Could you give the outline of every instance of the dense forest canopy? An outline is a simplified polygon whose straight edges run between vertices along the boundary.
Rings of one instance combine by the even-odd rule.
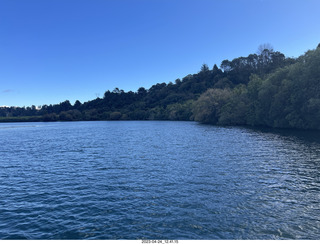
[[[141,87],[135,92],[125,92],[118,88],[105,92],[103,98],[99,98],[83,103],[77,101],[72,105],[68,100],[54,105],[44,105],[39,108],[35,106],[27,107],[0,107],[0,121],[4,122],[25,121],[69,121],[92,120],[193,120],[205,123],[224,125],[255,125],[281,128],[320,129],[320,45],[314,50],[310,50],[298,58],[286,58],[284,54],[273,50],[269,45],[260,47],[257,53],[231,60],[223,60],[219,69],[216,64],[210,69],[207,64],[202,65],[198,73],[188,75],[182,79],[176,79],[174,83],[157,83],[148,89]]]

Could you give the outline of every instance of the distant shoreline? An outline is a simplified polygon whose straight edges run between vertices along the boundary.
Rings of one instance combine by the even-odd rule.
[[[226,126],[262,126],[272,128],[277,128],[307,130],[320,130],[320,85],[319,78],[320,44],[316,49],[308,51],[297,59],[287,58],[281,53],[270,49],[265,49],[256,54],[251,54],[247,57],[239,57],[231,61],[227,60],[222,61],[219,69],[216,64],[211,70],[205,63],[197,74],[185,76],[182,80],[178,79],[173,83],[158,83],[147,89],[141,87],[135,92],[125,92],[118,88],[105,92],[103,98],[99,98],[83,103],[78,100],[72,105],[69,100],[59,103],[61,104],[25,107],[0,107],[0,122],[33,122],[68,121],[120,121],[133,120],[142,121],[146,120],[195,121],[207,124]]]

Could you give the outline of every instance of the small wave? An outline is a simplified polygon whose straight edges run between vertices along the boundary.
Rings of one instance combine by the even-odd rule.
[[[32,125],[28,126],[26,125],[23,125],[19,126],[9,126],[1,127],[0,125],[0,129],[4,129],[2,130],[9,129],[24,128],[30,128],[34,127],[32,128],[38,127],[42,127],[39,125]]]

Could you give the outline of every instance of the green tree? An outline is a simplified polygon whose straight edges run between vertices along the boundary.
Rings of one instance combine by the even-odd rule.
[[[218,121],[221,114],[221,110],[223,106],[227,104],[232,94],[230,90],[226,89],[222,90],[223,89],[208,89],[207,91],[200,96],[198,100],[194,103],[193,110],[194,119],[199,122],[217,124]]]
[[[80,104],[82,103],[78,100],[77,99],[73,106],[75,110],[76,109],[79,109],[82,104]]]
[[[199,72],[208,72],[209,70],[209,68],[207,64],[203,64],[201,67],[201,71]]]
[[[120,120],[121,116],[122,118],[122,113],[120,112],[112,112],[110,115],[110,119],[113,120]]]
[[[228,101],[221,109],[220,118],[219,116],[218,124],[227,125],[246,125],[247,123],[247,116],[249,108],[249,102],[247,89],[245,85],[239,85],[239,86],[232,90],[232,93],[229,98]]]

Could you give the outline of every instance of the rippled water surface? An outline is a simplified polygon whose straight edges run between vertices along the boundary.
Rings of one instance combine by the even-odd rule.
[[[246,128],[206,126],[191,122],[127,121],[123,122],[8,123],[0,125],[0,239],[320,239],[320,134],[316,132],[260,130]]]

